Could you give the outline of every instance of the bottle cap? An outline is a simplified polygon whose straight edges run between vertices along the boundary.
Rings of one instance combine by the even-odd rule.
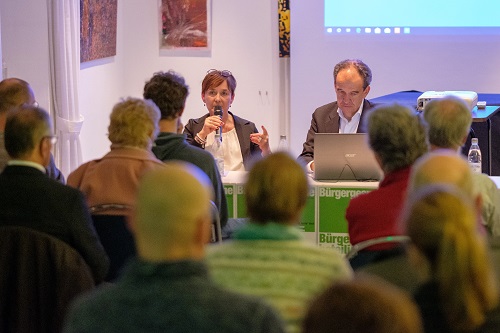
[[[478,144],[478,138],[472,138],[471,141],[472,144]]]

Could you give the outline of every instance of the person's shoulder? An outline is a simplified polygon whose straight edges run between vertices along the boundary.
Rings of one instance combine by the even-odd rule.
[[[221,286],[216,286],[217,296],[217,300],[224,308],[224,317],[233,319],[231,321],[237,321],[241,326],[241,331],[270,332],[285,332],[284,325],[280,315],[277,310],[260,297],[231,291]],[[221,325],[222,332],[225,329]]]
[[[198,118],[190,118],[187,122],[186,126],[190,124],[192,125],[195,124],[204,123],[205,119],[210,115],[208,113]]]
[[[480,186],[488,187],[492,187],[496,189],[497,187],[496,183],[486,174],[480,173],[472,173],[473,177],[476,183],[479,183]]]
[[[255,128],[255,124],[252,121],[242,118],[231,113],[232,117],[233,115],[234,122],[244,126],[249,125],[254,126]]]
[[[95,161],[97,160],[92,160],[82,164],[74,170],[69,174],[67,180],[67,184],[73,187],[77,187],[77,185],[80,181],[84,175],[88,167],[93,165],[98,162]]]
[[[320,106],[316,108],[314,112],[315,114],[327,112],[331,112],[333,110],[339,109],[338,108],[337,100]]]

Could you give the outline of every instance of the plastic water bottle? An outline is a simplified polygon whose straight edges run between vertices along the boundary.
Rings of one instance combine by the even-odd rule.
[[[482,163],[481,152],[478,143],[478,139],[476,138],[472,138],[471,143],[470,149],[468,155],[468,162],[473,172],[480,173],[482,173]]]
[[[222,136],[220,132],[216,132],[214,142],[212,146],[212,153],[214,157],[217,166],[222,177],[223,175],[224,177],[224,153],[223,149]]]
[[[288,144],[286,135],[280,135],[280,138],[278,146],[278,151],[287,151],[288,149]]]

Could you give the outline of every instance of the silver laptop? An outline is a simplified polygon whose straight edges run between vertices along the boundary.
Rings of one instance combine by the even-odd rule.
[[[314,180],[333,181],[379,181],[383,174],[371,150],[368,145],[368,139],[365,133],[342,134],[336,133],[316,133],[314,141],[314,167],[315,171],[314,176]]]

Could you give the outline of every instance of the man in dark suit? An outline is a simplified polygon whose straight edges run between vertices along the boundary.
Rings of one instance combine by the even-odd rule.
[[[6,121],[4,137],[5,141],[5,147],[10,157],[6,167],[0,175],[0,226],[14,225],[31,228],[51,235],[64,241],[78,251],[91,269],[96,283],[103,281],[108,269],[109,261],[92,224],[91,218],[82,193],[78,190],[62,184],[48,177],[45,173],[45,167],[49,164],[51,151],[56,138],[53,134],[49,115],[42,109],[32,106],[22,106],[15,111],[9,114]]]
[[[365,132],[364,125],[368,113],[375,105],[364,98],[369,94],[372,75],[370,68],[360,60],[356,59],[348,59],[340,62],[335,66],[333,73],[335,90],[337,98],[337,101],[322,106],[316,109],[313,114],[310,128],[308,132],[306,140],[303,145],[303,150],[298,159],[306,163],[308,171],[314,171],[314,133],[348,133]]]
[[[8,78],[0,81],[0,172],[5,167],[9,157],[5,149],[4,144],[3,132],[5,127],[5,123],[8,112],[12,111],[16,108],[22,105],[39,105],[36,101],[34,92],[29,83],[21,79],[15,78]],[[61,171],[56,166],[52,154],[50,156],[50,163],[46,168],[46,172],[50,177],[59,181],[65,184],[65,178]]]

